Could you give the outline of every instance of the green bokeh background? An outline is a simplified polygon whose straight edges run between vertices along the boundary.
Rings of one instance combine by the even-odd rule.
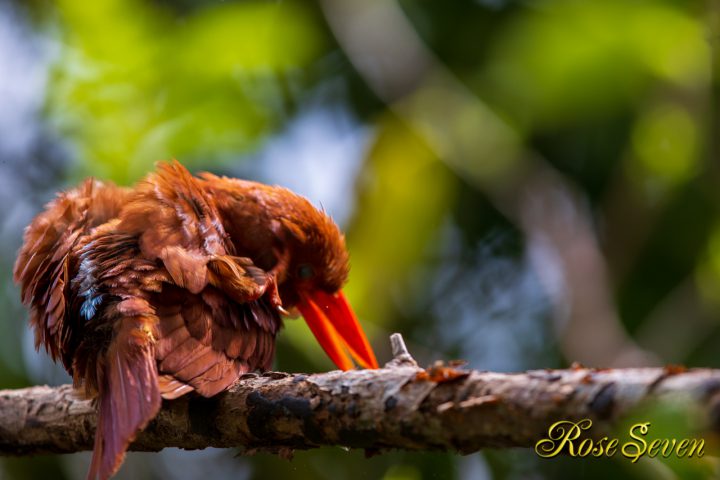
[[[0,285],[0,389],[69,381],[64,372],[35,350],[10,272],[24,227],[55,193],[90,175],[129,185],[151,170],[156,160],[176,158],[190,168],[282,184],[301,192],[333,214],[346,232],[353,266],[347,292],[382,362],[389,359],[388,334],[400,330],[419,361],[466,358],[472,368],[508,371],[565,367],[574,361],[596,367],[677,364],[720,368],[720,1],[526,0],[384,0],[266,1],[134,0],[1,0],[0,5]],[[238,457],[231,451],[131,453],[117,478],[477,479],[556,478],[706,478],[719,475],[718,460],[710,454],[700,461],[562,459],[540,460],[529,450],[488,451],[464,457],[452,454],[394,452],[366,459],[363,452],[326,448],[297,454],[291,462],[271,456]],[[279,338],[276,370],[319,372],[333,368],[302,321],[290,321]],[[0,460],[0,479],[83,478],[90,456],[83,454]],[[685,415],[665,410],[653,413],[666,432],[691,435]]]

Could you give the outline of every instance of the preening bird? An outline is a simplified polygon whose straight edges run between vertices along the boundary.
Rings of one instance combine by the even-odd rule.
[[[356,363],[365,368],[377,368],[376,358],[341,289],[348,276],[348,255],[341,232],[329,216],[313,207],[308,200],[284,188],[204,173],[195,178],[179,162],[163,163],[132,189],[90,179],[73,189],[59,194],[28,226],[14,269],[15,282],[20,283],[23,303],[29,304],[37,349],[43,346],[55,361],[61,361],[73,379],[74,386],[90,398],[97,398],[98,419],[93,456],[87,478],[107,478],[117,471],[132,440],[158,412],[162,398],[174,399],[193,391],[208,398],[230,387],[243,373],[271,367],[275,338],[289,309],[298,308],[326,353],[340,369],[348,370]]]

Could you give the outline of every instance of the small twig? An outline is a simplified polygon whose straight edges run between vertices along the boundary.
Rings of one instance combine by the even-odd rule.
[[[400,333],[394,333],[390,335],[390,340],[393,358],[391,361],[386,364],[386,367],[411,366],[415,367],[419,366],[409,352],[402,336]]]

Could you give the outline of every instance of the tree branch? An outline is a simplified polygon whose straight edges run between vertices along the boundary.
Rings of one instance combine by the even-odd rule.
[[[229,391],[207,400],[193,394],[164,404],[158,416],[131,446],[131,450],[155,451],[169,446],[195,450],[210,447],[240,447],[244,454],[261,450],[284,454],[325,445],[335,445],[368,449],[371,453],[390,448],[458,451],[465,454],[486,447],[531,446],[546,435],[554,420],[591,418],[600,431],[609,431],[623,415],[650,400],[676,400],[683,397],[706,413],[710,430],[720,431],[720,370],[664,368],[601,370],[580,368],[508,374],[462,370],[438,364],[426,370],[416,367],[401,338],[393,340],[395,359],[381,370],[336,371],[311,375],[272,372],[246,375]],[[0,454],[11,455],[73,452],[92,449],[96,415],[90,401],[78,399],[70,386],[55,387],[41,386],[0,392]]]

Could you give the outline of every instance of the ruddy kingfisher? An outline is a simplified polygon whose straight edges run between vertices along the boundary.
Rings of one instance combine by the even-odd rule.
[[[341,289],[348,277],[349,263],[343,235],[329,216],[315,208],[308,200],[284,188],[204,173],[195,178],[177,161],[160,164],[155,171],[129,189],[89,178],[76,188],[61,193],[29,224],[14,269],[14,280],[21,285],[22,301],[30,306],[36,347],[44,346],[54,361],[60,360],[72,376],[74,385],[87,397],[96,399],[98,414],[94,451],[88,478],[108,478],[119,469],[130,441],[158,414],[162,398],[174,399],[193,391],[208,398],[229,388],[243,373],[271,368],[276,336],[288,311],[297,308],[324,350],[339,368],[377,368],[376,357]]]

